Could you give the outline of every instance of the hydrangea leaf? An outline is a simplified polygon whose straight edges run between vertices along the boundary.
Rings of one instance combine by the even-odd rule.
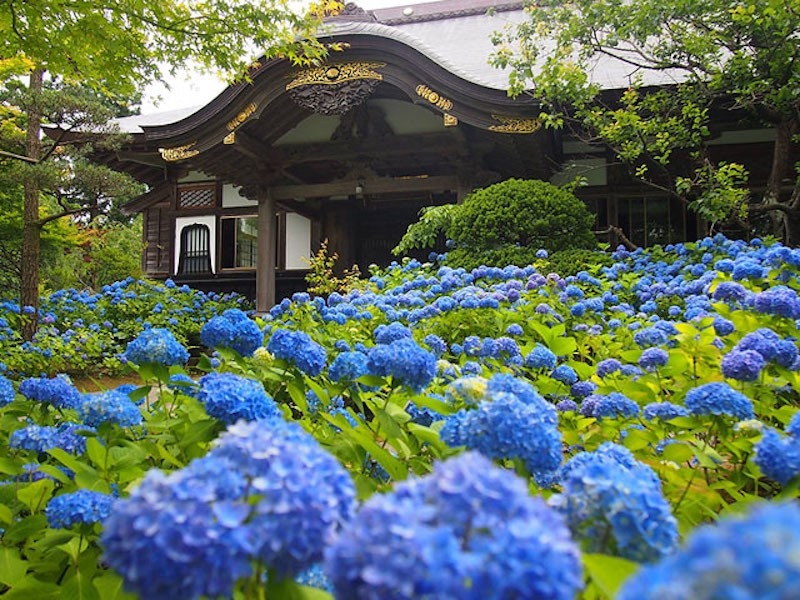
[[[615,597],[617,592],[625,581],[629,577],[637,570],[639,564],[623,558],[601,554],[582,554],[583,564],[591,579],[600,590],[609,598]]]

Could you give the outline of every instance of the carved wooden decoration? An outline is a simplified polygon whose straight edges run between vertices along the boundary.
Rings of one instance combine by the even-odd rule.
[[[323,115],[340,115],[363,103],[374,91],[383,79],[382,75],[376,70],[386,65],[382,63],[345,63],[309,69],[300,72],[286,87],[295,103],[304,108]]]
[[[197,143],[196,141],[182,146],[170,148],[159,148],[159,151],[163,159],[168,162],[174,162],[187,159],[201,153],[195,147]]]
[[[541,128],[541,122],[537,119],[527,119],[497,115],[492,115],[492,118],[502,123],[498,125],[492,125],[488,127],[489,130],[497,132],[515,134],[533,134]]]

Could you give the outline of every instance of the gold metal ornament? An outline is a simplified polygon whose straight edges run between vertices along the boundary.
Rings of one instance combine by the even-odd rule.
[[[360,62],[356,63],[345,63],[305,69],[286,85],[286,91],[302,86],[313,85],[332,85],[354,80],[369,79],[383,81],[383,75],[376,70],[385,67],[385,63],[369,62]]]
[[[248,118],[254,114],[257,108],[257,104],[254,102],[245,107],[246,108],[236,115],[236,117],[227,123],[227,128],[229,131],[233,131],[246,121]]]
[[[197,142],[193,141],[186,145],[170,148],[159,148],[159,151],[163,159],[168,162],[173,162],[188,159],[200,153],[200,150],[195,148]]]
[[[453,102],[449,99],[444,97],[424,84],[420,84],[416,88],[417,95],[444,111],[452,110],[453,106]]]
[[[539,119],[527,119],[498,115],[492,115],[492,118],[502,123],[498,125],[492,125],[488,127],[489,130],[497,132],[515,134],[533,134],[541,128],[541,123]]]

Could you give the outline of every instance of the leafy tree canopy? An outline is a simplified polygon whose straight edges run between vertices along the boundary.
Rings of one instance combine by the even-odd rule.
[[[778,229],[789,241],[797,240],[800,208],[800,186],[787,191],[783,181],[797,179],[792,156],[800,124],[800,39],[800,0],[638,0],[634,2],[615,0],[541,0],[527,9],[528,20],[494,35],[496,66],[510,67],[511,93],[529,92],[542,102],[542,122],[552,128],[571,127],[586,141],[604,143],[640,178],[670,191],[712,222],[728,219],[744,220],[748,213],[772,211]],[[714,134],[713,121],[719,117],[774,128],[776,135],[771,172],[762,198],[748,198],[747,172],[742,165],[713,161],[706,143]],[[630,88],[615,97],[601,91],[601,78],[610,58],[629,67]]]

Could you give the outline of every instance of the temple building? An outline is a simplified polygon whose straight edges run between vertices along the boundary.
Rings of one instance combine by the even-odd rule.
[[[485,0],[445,0],[412,6],[365,11],[352,4],[327,23],[319,39],[344,44],[344,51],[332,52],[323,66],[299,68],[282,59],[265,61],[251,73],[251,81],[233,84],[200,109],[124,118],[118,124],[133,137],[124,150],[102,158],[106,164],[147,184],[149,191],[125,207],[130,213],[142,213],[146,245],[143,260],[146,275],[222,292],[237,291],[255,298],[259,312],[303,286],[308,260],[325,239],[343,267],[387,264],[394,258],[390,252],[424,206],[460,201],[473,189],[513,177],[564,182],[581,173],[589,184],[579,192],[597,217],[597,228],[616,224],[638,245],[696,239],[699,225],[682,204],[631,179],[604,148],[586,145],[562,132],[540,128],[536,103],[528,96],[508,97],[508,74],[489,65],[492,33],[525,18],[521,3]],[[719,137],[721,147],[746,145],[754,157],[772,145],[770,130],[734,130]],[[610,92],[628,87],[631,75],[626,64],[602,64],[594,74]],[[747,165],[756,176],[760,165]]]

